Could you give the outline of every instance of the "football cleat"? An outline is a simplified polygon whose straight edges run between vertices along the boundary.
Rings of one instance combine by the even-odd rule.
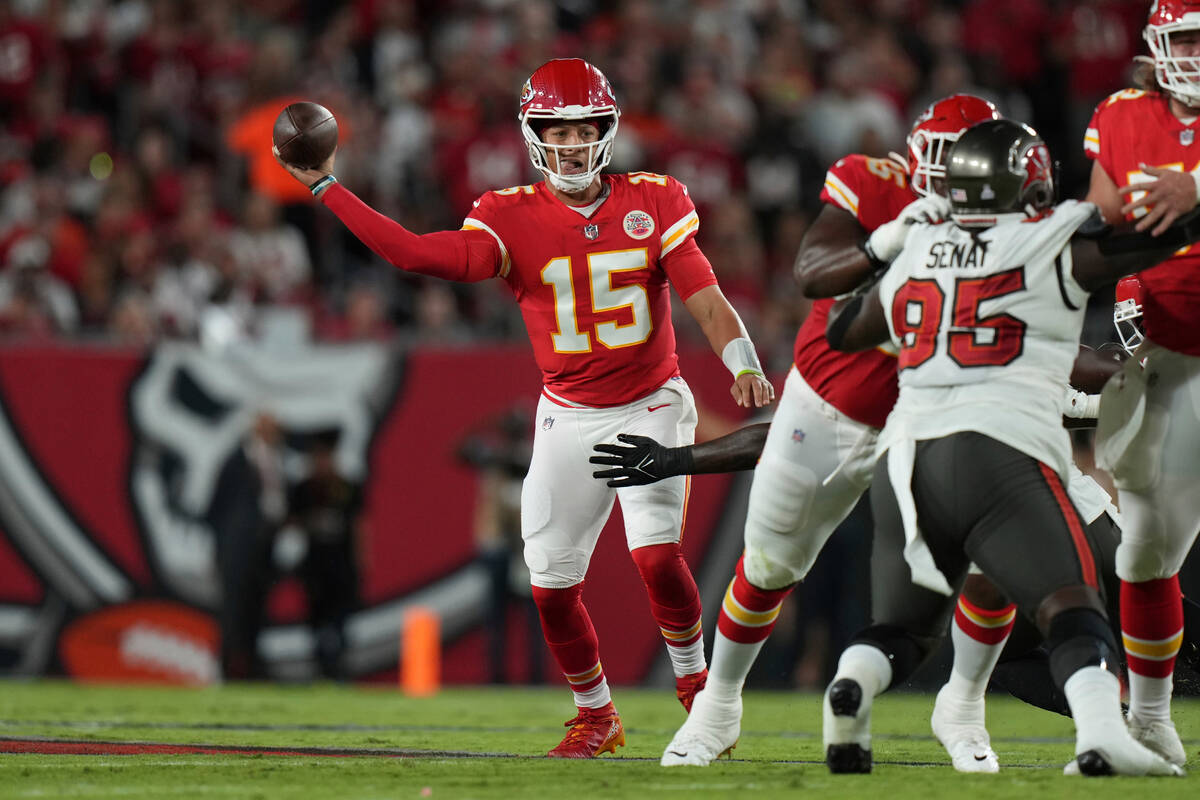
[[[860,684],[852,678],[842,678],[831,684],[824,697],[823,710],[823,734],[827,765],[832,773],[870,773],[872,768],[872,755],[870,745],[870,701],[865,702]]]
[[[1104,730],[1101,741],[1092,736],[1093,741],[1077,744],[1084,749],[1063,769],[1064,775],[1082,775],[1092,777],[1116,775],[1139,776],[1182,776],[1186,773],[1181,767],[1171,763],[1156,753],[1134,740],[1126,728]]]
[[[707,766],[723,755],[727,755],[735,747],[740,734],[740,721],[742,713],[742,704],[740,696],[732,703],[719,703],[710,698],[710,693],[702,691],[695,696],[695,702],[690,714],[664,751],[660,764],[665,767],[690,765],[695,766]]]
[[[976,702],[967,702],[951,697],[947,686],[943,686],[937,696],[931,720],[932,731],[951,757],[954,768],[960,772],[983,773],[995,773],[999,771],[998,759],[990,744],[990,738],[984,723],[984,702],[982,698]]]
[[[1131,716],[1128,727],[1129,732],[1133,739],[1173,764],[1181,767],[1186,763],[1187,755],[1173,722],[1169,720],[1161,721],[1142,722]]]
[[[622,723],[614,705],[610,702],[603,707],[596,709],[579,708],[579,714],[564,724],[570,729],[560,744],[547,753],[548,758],[594,758],[605,752],[614,753],[617,746],[625,746],[625,737]]]
[[[695,697],[706,685],[708,670],[705,668],[698,672],[676,678],[676,688],[677,698],[687,712],[691,712]]]

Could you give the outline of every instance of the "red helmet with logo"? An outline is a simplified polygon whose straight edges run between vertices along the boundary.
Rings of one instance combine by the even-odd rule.
[[[519,118],[522,133],[527,143],[529,155],[534,165],[554,186],[563,191],[576,192],[586,188],[610,161],[620,113],[609,82],[600,70],[583,59],[553,59],[537,69],[526,82],[521,92]],[[550,166],[549,152],[563,148],[580,149],[580,145],[555,145],[542,142],[540,134],[543,127],[563,121],[586,121],[595,122],[600,131],[600,139],[586,146],[588,159],[583,172],[565,175]]]
[[[1185,31],[1200,31],[1200,0],[1155,0],[1151,7],[1148,22],[1144,32],[1144,36],[1154,60],[1156,78],[1160,86],[1176,99],[1188,106],[1200,106],[1200,57],[1176,55],[1172,51],[1171,38],[1173,34]]]
[[[1114,322],[1120,342],[1127,352],[1131,354],[1145,340],[1140,321],[1143,313],[1144,289],[1140,280],[1135,274],[1119,279],[1115,289]]]
[[[966,94],[956,94],[935,101],[918,117],[907,139],[908,156],[907,161],[911,185],[914,191],[923,197],[935,191],[933,184],[934,179],[944,179],[946,172],[945,160],[950,147],[969,126],[988,120],[999,119],[1000,115],[993,104],[979,97]]]

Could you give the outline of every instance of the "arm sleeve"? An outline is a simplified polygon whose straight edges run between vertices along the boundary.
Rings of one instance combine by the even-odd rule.
[[[451,280],[474,282],[496,277],[501,256],[496,240],[486,232],[474,230],[444,231],[421,235],[412,233],[396,222],[370,208],[341,184],[335,184],[322,195],[321,200],[359,239],[378,255],[402,270]]]
[[[702,252],[693,238],[689,238],[661,259],[661,264],[669,279],[682,300],[686,301],[697,292],[707,287],[718,283],[710,262]]]

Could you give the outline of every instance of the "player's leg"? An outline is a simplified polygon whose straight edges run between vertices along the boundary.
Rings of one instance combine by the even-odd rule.
[[[617,492],[625,522],[628,547],[646,589],[652,614],[659,626],[676,679],[677,696],[685,709],[690,711],[695,694],[703,687],[707,674],[704,658],[700,595],[693,576],[682,555],[681,539],[690,479],[685,476],[677,476],[650,485],[622,488]],[[621,431],[652,437],[670,448],[693,444],[697,414],[691,392],[682,380],[672,380],[656,393],[626,408]]]
[[[1028,617],[1018,614],[1011,634],[992,676],[994,684],[1026,703],[1059,714],[1070,716],[1070,709],[1066,699],[1052,677],[1042,634]],[[1108,513],[1103,513],[1084,528],[1094,556],[1110,625],[1114,630],[1119,645],[1119,583],[1115,571],[1115,557],[1120,531],[1118,524]]]
[[[785,384],[751,488],[745,534],[746,549],[738,563],[719,612],[707,685],[698,696],[692,713],[664,751],[663,766],[708,764],[735,743],[740,732],[742,685],[773,626],[785,597],[808,571],[826,540],[851,510],[868,483],[876,430],[848,419],[820,399],[793,368]]]
[[[954,600],[912,583],[911,568],[904,557],[905,533],[900,511],[889,479],[886,456],[877,462],[870,497],[875,526],[871,562],[872,625],[856,634],[839,659],[837,670],[823,700],[823,741],[827,764],[833,773],[871,771],[870,714],[874,698],[912,674],[936,645]],[[959,547],[957,555],[945,540],[937,562],[950,584],[958,584],[968,564]],[[935,546],[929,537],[942,538],[940,521],[922,513],[922,530],[932,550]]]
[[[571,687],[579,714],[568,723],[570,730],[560,745],[549,752],[552,757],[592,757],[624,743],[624,733],[613,706],[601,662],[597,635],[582,600],[583,582],[590,556],[615,499],[615,492],[591,478],[581,430],[589,429],[602,412],[562,408],[543,397],[538,406],[535,439],[529,472],[522,487],[522,534],[525,560],[530,572],[533,595],[547,645]]]
[[[980,505],[980,517],[967,539],[966,550],[975,563],[1033,620],[1046,637],[1051,675],[1066,697],[1076,723],[1076,767],[1087,774],[1173,774],[1171,765],[1133,740],[1121,720],[1117,643],[1105,614],[1096,562],[1079,516],[1059,476],[1043,464],[999,442],[976,434],[957,434],[961,437],[972,437],[974,476],[988,490],[968,499]]]
[[[1144,386],[1144,414],[1135,439],[1117,455],[1113,444],[1122,437],[1107,435],[1103,444],[1118,490],[1124,523],[1121,543],[1117,553],[1117,571],[1121,581],[1121,624],[1129,670],[1130,728],[1138,739],[1179,765],[1187,758],[1169,714],[1174,668],[1185,624],[1177,574],[1200,528],[1200,409],[1200,359],[1160,349],[1150,351],[1140,374],[1128,367],[1122,376],[1130,388]]]

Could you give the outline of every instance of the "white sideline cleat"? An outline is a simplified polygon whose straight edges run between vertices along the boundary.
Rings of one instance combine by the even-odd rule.
[[[871,773],[873,763],[870,730],[870,713],[873,697],[866,695],[858,681],[852,678],[836,679],[828,688],[823,699],[823,745],[828,768],[835,774]]]
[[[1185,765],[1187,758],[1185,749],[1174,725],[1171,720],[1142,722],[1131,716],[1128,727],[1130,735],[1136,741],[1174,765],[1181,767]]]
[[[690,714],[666,748],[660,762],[661,766],[707,766],[734,748],[740,735],[740,722],[742,714],[742,701],[740,696],[732,703],[719,703],[711,698],[711,692],[706,689],[696,694]]]
[[[934,734],[950,756],[955,770],[967,773],[997,773],[999,769],[998,757],[990,745],[990,738],[984,723],[984,702],[981,698],[977,703],[966,703],[950,697],[946,685],[937,694],[931,720],[931,727]]]

